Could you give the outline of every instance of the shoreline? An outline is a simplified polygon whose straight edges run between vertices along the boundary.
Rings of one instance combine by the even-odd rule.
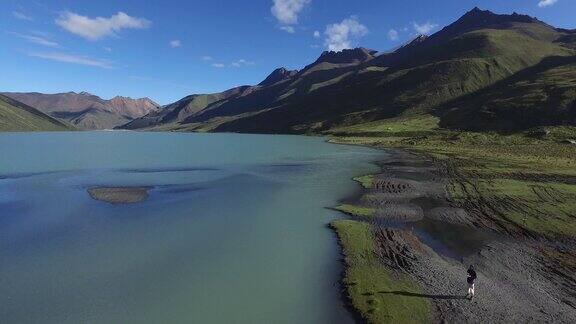
[[[330,227],[335,233],[341,253],[344,270],[340,282],[344,302],[365,322],[396,322],[400,321],[423,322],[435,321],[462,322],[502,322],[511,321],[570,322],[576,319],[576,306],[569,301],[566,290],[558,290],[557,286],[571,278],[549,277],[549,264],[553,259],[542,261],[541,251],[549,251],[555,242],[544,243],[527,234],[521,237],[512,236],[488,220],[480,221],[465,208],[467,204],[453,198],[448,187],[456,180],[437,160],[428,154],[399,148],[384,148],[391,157],[374,163],[381,169],[377,173],[352,179],[360,184],[360,192],[340,201],[346,204],[330,208],[346,214],[345,218],[331,222]],[[477,297],[472,301],[465,300],[466,286],[465,281],[467,264],[474,264],[479,270]],[[372,214],[366,212],[367,201],[375,202],[385,201],[384,207],[374,207]],[[453,242],[443,242],[435,237],[454,236]],[[366,264],[371,264],[373,273],[366,272]],[[357,246],[372,244],[369,250]],[[460,251],[453,251],[459,245],[465,247]],[[330,143],[339,144],[336,138]],[[406,319],[406,312],[412,315]],[[397,285],[404,289],[394,289]]]
[[[352,296],[350,292],[351,286],[355,286],[357,282],[350,283],[348,273],[352,267],[350,259],[353,255],[358,253],[358,251],[353,251],[351,240],[345,240],[344,237],[349,230],[342,228],[339,229],[339,225],[366,225],[372,222],[366,215],[358,215],[357,210],[346,210],[340,207],[347,205],[356,205],[360,203],[363,197],[370,189],[370,185],[360,180],[361,178],[368,177],[373,178],[383,174],[383,165],[398,155],[413,154],[402,149],[394,148],[379,148],[369,145],[362,145],[347,143],[339,143],[336,138],[327,139],[328,143],[340,145],[346,145],[367,147],[372,149],[385,150],[389,156],[384,160],[377,160],[372,163],[379,168],[375,173],[366,174],[349,179],[359,184],[358,190],[352,194],[340,200],[339,205],[327,208],[344,214],[345,218],[335,220],[329,223],[328,227],[334,232],[337,246],[340,250],[342,269],[339,283],[341,290],[341,298],[346,308],[350,311],[357,322],[382,322],[382,318],[375,314],[375,308],[362,309],[359,299],[367,299],[366,303],[369,308],[376,301],[370,296],[374,296],[375,291],[363,293],[359,296]],[[413,321],[415,318],[407,318],[402,316],[394,320],[385,320],[389,322],[400,320],[405,321]],[[421,311],[419,321],[423,322],[428,319],[422,316]],[[425,309],[429,306],[420,304],[419,307]],[[397,278],[401,280],[406,280],[406,278]]]

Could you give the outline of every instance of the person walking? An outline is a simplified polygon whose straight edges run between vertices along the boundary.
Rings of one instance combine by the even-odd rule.
[[[474,269],[473,265],[470,265],[467,271],[468,276],[467,278],[468,288],[468,292],[466,296],[469,300],[472,300],[474,296],[475,288],[475,281],[477,277],[477,275]]]

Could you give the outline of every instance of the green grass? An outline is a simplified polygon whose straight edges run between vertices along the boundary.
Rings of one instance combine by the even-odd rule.
[[[374,175],[366,175],[362,176],[353,178],[353,180],[361,184],[363,188],[368,189],[372,188],[374,177]]]
[[[521,131],[540,126],[570,124],[574,125],[576,121],[574,113],[576,106],[576,55],[567,57],[551,57],[504,80],[471,95],[464,96],[441,107],[443,113],[441,125],[445,127],[483,131],[491,130],[504,131]]]
[[[347,266],[344,282],[350,299],[353,305],[368,322],[373,323],[423,323],[429,321],[430,305],[426,299],[387,293],[385,292],[403,291],[415,293],[421,292],[419,288],[403,275],[390,272],[377,258],[374,251],[374,238],[370,224],[351,220],[339,220],[331,223],[336,232],[344,251]]]
[[[576,184],[576,145],[570,144],[565,139],[576,138],[576,127],[559,126],[561,127],[546,127],[548,135],[534,135],[541,133],[533,130],[507,135],[492,133],[461,132],[441,129],[429,129],[418,132],[417,127],[409,128],[404,127],[398,132],[378,133],[372,136],[368,135],[365,128],[358,129],[358,133],[350,132],[343,136],[334,137],[332,141],[352,144],[367,145],[384,148],[405,148],[431,156],[446,167],[451,167],[462,179],[466,179],[466,183],[456,183],[455,179],[448,189],[458,202],[463,203],[467,200],[474,202],[485,202],[486,211],[495,210],[495,215],[508,229],[528,231],[533,234],[554,238],[563,237],[573,237],[576,233]],[[390,125],[409,125],[410,121],[395,120],[380,123]],[[351,214],[359,213],[347,206],[346,210]]]
[[[481,179],[475,182],[478,192],[474,192],[471,187],[467,185],[469,194],[465,194],[461,188],[451,190],[456,201],[475,200],[481,197],[493,208],[502,211],[501,218],[515,224],[519,227],[534,233],[550,236],[558,235],[568,237],[573,236],[576,232],[576,186],[562,183],[546,181],[546,182],[499,178],[487,180]],[[489,175],[498,177],[498,172],[483,171],[480,176],[485,177]],[[514,204],[502,207],[502,201]],[[542,176],[542,174],[534,174],[534,176]]]
[[[421,114],[423,115],[418,115],[379,120],[371,122],[357,124],[350,126],[336,128],[329,131],[330,134],[347,133],[364,133],[368,134],[375,133],[384,133],[395,134],[407,132],[420,132],[433,130],[438,128],[439,119],[437,117],[427,114]]]
[[[334,208],[334,209],[353,216],[363,218],[369,218],[373,216],[375,211],[373,208],[354,205],[346,204],[342,204],[335,207]]]
[[[13,131],[62,131],[74,129],[73,127],[63,123],[42,113],[35,109],[13,100],[7,97],[0,95],[0,132]]]

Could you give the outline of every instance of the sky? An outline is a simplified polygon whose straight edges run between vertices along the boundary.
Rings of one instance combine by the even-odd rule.
[[[150,98],[161,104],[167,104],[190,94],[218,92],[235,86],[258,83],[276,68],[300,69],[313,61],[325,50],[337,50],[361,46],[381,51],[397,47],[419,34],[430,34],[451,23],[475,6],[499,13],[517,12],[534,16],[554,26],[572,29],[576,28],[576,0],[387,0],[252,0],[248,1],[228,0],[185,1],[135,0],[114,1],[63,0],[41,1],[1,0],[0,5],[0,91],[38,92],[49,93],[86,91],[108,99],[117,95]]]

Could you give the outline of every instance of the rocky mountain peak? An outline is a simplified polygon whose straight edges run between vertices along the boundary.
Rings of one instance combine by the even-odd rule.
[[[515,22],[526,23],[541,23],[538,19],[531,17],[527,15],[522,15],[514,12],[513,14],[497,14],[488,10],[481,10],[478,6],[469,11],[465,14],[453,24],[462,28],[474,28],[505,23],[511,23]]]
[[[344,49],[340,51],[324,51],[314,64],[325,62],[336,64],[361,63],[369,60],[375,57],[377,51],[365,48],[359,47],[358,48],[348,49]]]
[[[290,78],[295,75],[298,71],[296,70],[287,70],[286,68],[282,67],[276,69],[266,77],[263,81],[258,84],[260,86],[265,86],[273,84],[284,80]]]

